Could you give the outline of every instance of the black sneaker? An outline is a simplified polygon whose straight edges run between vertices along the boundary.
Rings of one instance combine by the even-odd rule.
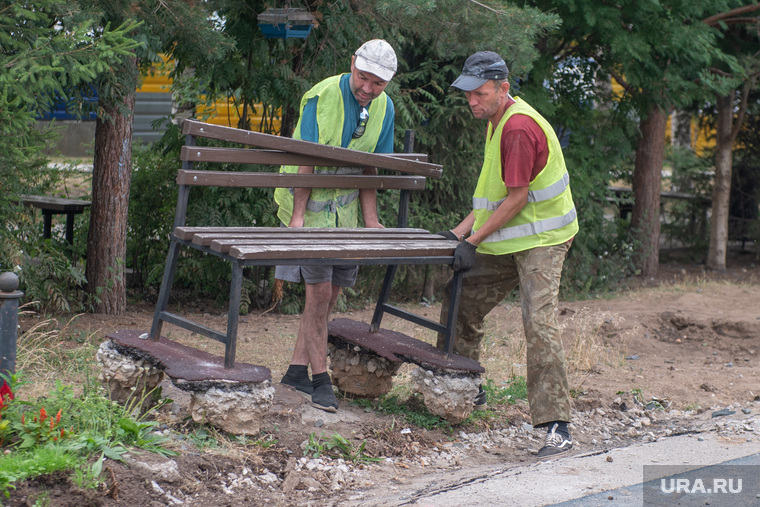
[[[572,448],[573,444],[570,435],[565,436],[555,431],[559,425],[555,423],[547,433],[544,446],[538,451],[537,456],[539,457],[543,457],[555,455],[565,452]]]
[[[476,410],[482,410],[487,408],[487,400],[486,393],[480,385],[479,387],[479,391],[475,399],[474,404]]]
[[[311,396],[314,390],[312,385],[312,381],[308,377],[304,378],[295,378],[290,376],[286,373],[281,379],[280,383],[294,387],[295,389]]]
[[[322,410],[333,413],[337,412],[338,406],[337,398],[336,397],[331,384],[323,384],[314,388],[314,391],[312,395],[312,405]]]

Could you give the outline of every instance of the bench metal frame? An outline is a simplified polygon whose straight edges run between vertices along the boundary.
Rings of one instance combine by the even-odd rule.
[[[448,358],[452,355],[462,273],[455,270],[447,324],[443,325],[388,304],[388,300],[397,268],[401,264],[452,264],[455,245],[444,247],[445,254],[412,256],[392,255],[366,255],[361,258],[332,256],[309,258],[304,256],[287,258],[279,256],[248,258],[237,249],[224,250],[217,245],[189,240],[206,228],[185,227],[190,187],[196,185],[273,187],[348,188],[388,188],[400,190],[398,229],[362,229],[369,235],[399,232],[424,233],[431,237],[428,231],[407,228],[410,190],[424,188],[424,176],[440,177],[441,167],[419,161],[426,156],[411,154],[382,155],[358,152],[300,141],[186,120],[185,124],[186,144],[182,151],[182,169],[178,174],[179,192],[174,224],[162,283],[151,328],[147,338],[154,341],[159,339],[164,321],[225,344],[224,368],[234,369],[243,274],[244,268],[252,266],[298,265],[388,265],[370,327],[371,331],[379,331],[383,315],[387,313],[441,333],[445,336],[445,347]],[[226,332],[220,332],[168,311],[169,298],[176,270],[180,247],[189,247],[230,262],[232,271],[229,295],[230,299]],[[193,161],[271,164],[274,159],[278,164],[335,166],[363,164],[416,174],[411,176],[377,176],[299,175],[286,175],[275,173],[251,173],[199,171],[192,170]],[[206,137],[288,151],[266,151],[245,149],[196,147],[196,137]],[[406,151],[411,151],[413,132],[407,131],[405,141]],[[440,245],[452,242],[440,238]],[[222,228],[231,232],[241,228]],[[218,232],[220,228],[207,228]]]

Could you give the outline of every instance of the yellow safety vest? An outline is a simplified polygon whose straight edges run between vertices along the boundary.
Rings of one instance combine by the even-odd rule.
[[[317,121],[319,128],[319,144],[341,147],[344,118],[343,96],[340,86],[341,74],[326,79],[317,84],[304,95],[301,101],[299,119],[293,137],[301,140],[301,117],[309,99],[319,97],[317,105]],[[304,227],[347,227],[352,228],[358,226],[358,203],[359,189],[312,189],[307,204],[304,219]],[[374,152],[381,133],[387,106],[387,96],[384,92],[371,102],[368,110],[369,116],[364,135],[357,139],[352,138],[348,146],[349,149],[366,152]],[[279,207],[278,216],[282,223],[289,224],[293,208],[293,189],[277,188],[274,197]],[[317,166],[314,173],[335,174],[361,174],[365,167],[325,167]],[[281,173],[297,173],[299,166],[282,166]]]
[[[495,129],[489,121],[483,166],[473,198],[474,222],[473,232],[479,229],[506,198],[508,191],[502,179],[501,152],[501,137],[506,122],[513,114],[524,114],[534,119],[546,135],[549,151],[546,165],[529,185],[528,201],[523,209],[504,226],[487,237],[478,247],[477,251],[484,254],[501,255],[522,251],[541,246],[557,245],[569,240],[578,232],[578,222],[569,184],[569,178],[558,138],[551,126],[541,115],[525,102],[517,98],[514,104],[510,106]]]

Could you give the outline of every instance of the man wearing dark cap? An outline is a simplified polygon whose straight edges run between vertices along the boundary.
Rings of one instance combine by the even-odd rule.
[[[562,453],[573,447],[568,425],[571,419],[569,391],[560,331],[555,314],[563,262],[572,240],[579,228],[569,185],[569,177],[557,136],[547,121],[527,103],[509,95],[508,69],[503,59],[495,52],[481,51],[466,59],[461,75],[450,86],[463,90],[473,115],[488,122],[483,165],[473,197],[473,211],[454,229],[437,234],[461,241],[455,251],[454,270],[464,270],[456,332],[455,353],[478,361],[485,316],[516,287],[520,287],[522,315],[527,347],[527,380],[528,396],[533,426],[547,428],[545,444],[537,454],[541,457]],[[440,322],[446,322],[450,284],[447,285]],[[482,387],[475,401],[476,407],[485,407],[486,397]],[[439,334],[437,346],[443,349],[444,337]]]
[[[385,40],[375,39],[363,44],[352,57],[350,73],[330,77],[320,82],[303,95],[300,106],[300,115],[293,138],[367,152],[392,153],[394,134],[394,105],[384,90],[397,69],[397,57],[391,46]],[[359,266],[277,266],[275,274],[276,279],[300,283],[302,277],[305,283],[305,300],[303,313],[291,363],[281,382],[310,395],[314,406],[334,413],[338,406],[327,369],[327,326],[330,313],[343,287],[351,287],[355,282]],[[358,227],[358,214],[360,210],[366,227],[382,228],[377,215],[376,194],[374,190],[336,189],[280,188],[275,191],[279,220],[289,227]],[[280,172],[301,173],[376,174],[376,169],[348,167],[283,166]],[[310,364],[312,376],[311,380],[307,371]]]

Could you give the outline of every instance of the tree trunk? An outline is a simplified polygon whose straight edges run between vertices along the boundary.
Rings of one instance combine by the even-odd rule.
[[[726,271],[726,259],[728,235],[728,229],[729,207],[732,171],[732,131],[734,94],[733,90],[729,95],[717,97],[716,153],[715,158],[715,170],[714,185],[712,197],[712,211],[709,248],[707,262],[707,268],[722,272]]]
[[[87,253],[86,273],[88,293],[92,296],[95,312],[116,315],[124,314],[126,307],[125,263],[126,257],[126,240],[129,196],[131,180],[131,156],[135,92],[133,88],[118,104],[104,98],[99,99],[99,106],[108,117],[98,118],[96,124],[94,161],[92,187],[92,201]],[[132,69],[137,73],[136,60],[131,61]]]
[[[636,266],[644,277],[653,277],[657,275],[659,264],[660,205],[661,173],[663,165],[667,114],[655,104],[646,117],[640,121],[641,136],[637,147],[633,181],[634,204],[631,225],[638,243],[635,259]]]

